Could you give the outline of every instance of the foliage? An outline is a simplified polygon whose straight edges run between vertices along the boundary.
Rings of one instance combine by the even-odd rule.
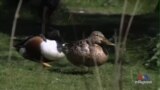
[[[150,59],[148,60],[147,61],[145,65],[148,67],[155,69],[159,69],[157,68],[160,67],[160,39],[159,41],[160,37],[160,34],[158,34],[157,37],[154,38],[155,44],[154,42],[155,47],[152,49],[153,53]]]

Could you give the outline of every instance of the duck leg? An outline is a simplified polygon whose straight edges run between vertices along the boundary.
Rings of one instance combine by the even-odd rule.
[[[51,68],[52,67],[49,63],[43,62],[42,64],[44,68]]]
[[[53,66],[49,64],[50,63],[45,62],[44,58],[41,58],[40,63],[42,64],[43,68],[51,68]]]

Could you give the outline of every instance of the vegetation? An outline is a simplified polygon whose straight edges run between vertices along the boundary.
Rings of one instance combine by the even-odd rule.
[[[153,38],[152,39],[154,47],[149,48],[152,50],[150,54],[151,54],[151,58],[148,60],[147,61],[145,65],[147,65],[145,66],[151,68],[155,69],[159,69],[160,67],[160,44],[159,37],[160,39],[160,34],[158,34],[157,37]]]
[[[80,10],[85,10],[83,11],[87,13],[91,13],[94,14],[92,13],[107,14],[109,15],[114,14],[121,14],[123,9],[124,1],[126,0],[78,0],[74,1],[68,0],[64,0],[64,4],[66,4],[66,7],[70,9],[68,10],[71,10],[71,12],[78,12]],[[158,0],[147,1],[145,0],[139,0],[139,4],[138,7],[139,7],[137,11],[137,14],[142,14],[150,12],[152,12],[155,8],[158,2]],[[127,7],[126,14],[131,14],[133,12],[133,8],[135,7],[136,0],[127,0],[128,4],[127,2]]]

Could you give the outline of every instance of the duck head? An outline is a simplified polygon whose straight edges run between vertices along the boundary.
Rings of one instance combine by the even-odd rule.
[[[102,33],[103,32],[97,31],[93,31],[89,37],[89,39],[90,39],[92,43],[99,44],[103,44],[108,45],[115,46],[115,44],[109,41]]]

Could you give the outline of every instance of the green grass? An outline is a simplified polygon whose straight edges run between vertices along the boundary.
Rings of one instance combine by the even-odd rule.
[[[75,1],[67,0],[63,0],[62,3],[63,3],[61,7],[62,7],[61,9],[57,10],[57,12],[53,15],[52,20],[53,22],[52,23],[60,25],[67,25],[69,24],[74,25],[78,24],[82,25],[89,24],[93,24],[95,20],[96,21],[99,21],[99,24],[108,23],[102,21],[110,21],[110,22],[114,21],[113,18],[107,18],[107,16],[116,15],[121,15],[123,12],[124,2],[125,0],[74,0]],[[158,1],[158,0],[147,1],[145,0],[139,0],[139,3],[136,10],[135,15],[144,15],[146,14],[155,12],[155,9],[157,5]],[[135,9],[136,0],[126,0],[127,4],[125,14],[128,15],[132,15],[133,13],[134,7]]]
[[[106,14],[110,15],[111,14],[121,14],[123,10],[124,1],[126,0],[77,0],[73,1],[69,0],[64,0],[64,2],[63,2],[66,6],[71,12],[78,12],[79,10],[83,10],[87,13],[93,13]],[[139,3],[138,8],[136,14],[142,14],[146,13],[151,12],[153,11],[157,4],[158,0],[147,1],[145,0],[139,0]],[[135,6],[136,0],[127,0],[128,3],[127,4],[126,14],[132,14],[133,10],[133,9]]]
[[[97,76],[93,67],[93,73],[86,73],[81,69],[72,65],[65,59],[58,62],[53,65],[53,69],[49,70],[43,69],[40,64],[27,60],[23,58],[13,49],[13,51],[12,60],[9,61],[7,60],[8,54],[9,38],[10,37],[2,33],[0,33],[0,38],[1,36],[0,43],[0,90],[99,90],[99,88],[96,77]],[[145,69],[142,64],[141,60],[143,60],[142,55],[143,57],[143,55],[142,51],[145,52],[143,50],[137,51],[136,48],[132,49],[131,50],[131,46],[129,46],[130,50],[129,48],[128,59],[130,60],[129,64],[124,64],[123,67],[124,70],[123,75],[123,90],[156,90],[158,86],[158,72],[153,70]],[[109,62],[99,67],[101,80],[102,84],[104,90],[114,90],[115,84],[114,82],[116,77],[114,69],[114,64]],[[153,83],[151,84],[145,85],[141,85],[139,84],[137,85],[133,82],[138,79],[137,78],[139,72],[146,74],[150,77]],[[110,61],[114,60],[114,54],[112,54],[110,58]]]

